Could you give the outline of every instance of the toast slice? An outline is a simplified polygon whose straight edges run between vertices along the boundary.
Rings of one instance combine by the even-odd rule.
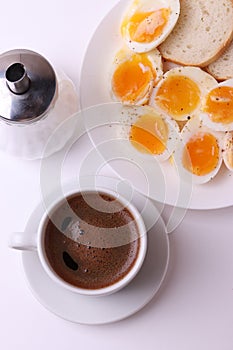
[[[159,47],[160,52],[165,59],[184,65],[188,65],[204,67],[218,58],[230,42],[233,37],[233,0],[220,0],[216,1],[212,0],[180,0],[181,12],[177,24],[169,36]]]
[[[217,60],[213,62],[205,68],[215,79],[221,81],[233,78],[233,40],[230,45],[228,47]]]

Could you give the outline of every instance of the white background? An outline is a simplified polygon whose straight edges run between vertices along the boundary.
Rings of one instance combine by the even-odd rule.
[[[28,287],[22,267],[20,253],[10,250],[7,246],[7,240],[11,231],[23,231],[29,215],[41,197],[39,179],[40,161],[30,162],[19,160],[0,153],[0,200],[1,220],[0,253],[0,348],[6,350],[25,350],[54,349],[59,350],[72,348],[99,349],[131,349],[190,350],[232,350],[233,346],[233,224],[232,208],[210,211],[189,211],[180,225],[170,237],[171,247],[171,259],[166,280],[156,297],[142,310],[133,316],[120,322],[103,326],[84,326],[67,322],[50,313],[35,300]],[[26,48],[34,50],[45,56],[56,67],[63,69],[78,87],[82,59],[89,40],[99,22],[118,0],[60,1],[49,1],[41,0],[37,2],[12,0],[1,4],[1,33],[0,48],[1,52],[16,48]],[[77,174],[79,161],[91,147],[90,142],[84,138],[71,152],[64,166],[64,175],[66,179]],[[170,212],[167,207],[163,214],[165,222]]]

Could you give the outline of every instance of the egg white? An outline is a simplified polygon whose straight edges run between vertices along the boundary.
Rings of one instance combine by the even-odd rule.
[[[187,67],[175,67],[166,72],[163,77],[160,81],[155,87],[152,92],[149,104],[154,107],[158,106],[157,107],[163,110],[156,102],[155,99],[162,84],[168,79],[174,76],[181,76],[187,77],[195,83],[196,83],[200,91],[200,101],[198,105],[190,114],[186,114],[175,116],[167,111],[164,111],[169,114],[171,118],[181,121],[189,120],[193,115],[199,115],[201,108],[201,102],[204,97],[210,90],[218,85],[217,81],[209,74],[201,69],[197,67],[185,66]]]
[[[222,156],[223,138],[223,133],[216,132],[203,125],[203,124],[199,117],[194,117],[189,121],[188,121],[181,132],[181,136],[179,144],[174,153],[174,160],[177,166],[182,168],[185,173],[192,175],[192,180],[193,184],[202,184],[206,183],[216,176],[221,166],[223,158]],[[185,146],[192,137],[200,132],[212,134],[216,139],[218,144],[219,150],[219,155],[218,153],[219,159],[218,164],[214,170],[205,175],[199,176],[190,172],[183,166],[183,160],[182,162],[183,154],[185,150]]]
[[[122,35],[127,45],[132,51],[140,53],[149,51],[155,48],[163,42],[174,28],[179,16],[180,12],[180,0],[156,0],[158,1],[150,0],[135,0],[129,7],[123,19],[122,23],[124,23],[122,30]],[[156,11],[162,8],[169,8],[171,12],[170,13],[168,21],[161,34],[154,40],[148,43],[142,43],[133,41],[130,37],[128,26],[130,25],[125,23],[129,23],[130,19],[135,13],[143,12]]]

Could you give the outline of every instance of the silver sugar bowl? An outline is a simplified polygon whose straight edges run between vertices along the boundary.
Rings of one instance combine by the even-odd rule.
[[[78,100],[76,91],[74,86],[70,79],[62,72],[55,71],[51,65],[42,55],[30,50],[21,49],[17,49],[3,53],[0,57],[0,149],[12,155],[28,159],[35,159],[43,157],[43,151],[48,140],[58,126],[78,110]],[[71,130],[65,128],[66,132],[59,134],[59,138],[53,142],[53,146],[50,151],[51,154],[57,151],[64,146],[70,136]]]

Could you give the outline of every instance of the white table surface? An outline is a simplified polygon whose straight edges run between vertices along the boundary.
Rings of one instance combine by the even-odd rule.
[[[133,316],[123,321],[103,326],[84,326],[67,322],[46,310],[32,295],[25,280],[20,253],[9,249],[7,245],[8,234],[13,231],[22,231],[32,210],[40,199],[40,190],[39,177],[40,161],[27,162],[0,153],[0,199],[1,221],[0,250],[0,349],[9,350],[29,350],[54,349],[59,350],[76,348],[95,349],[130,349],[191,350],[233,350],[233,229],[232,208],[209,211],[189,211],[179,226],[170,237],[171,247],[171,257],[168,274],[159,293],[145,308]],[[88,1],[58,0],[32,2],[28,0],[16,1],[3,1],[1,8],[1,29],[0,52],[15,48],[27,48],[39,52],[49,59],[55,67],[62,68],[78,87],[82,59],[89,40],[99,22],[118,0],[92,0]],[[64,166],[64,178],[68,179],[78,173],[78,164],[74,161],[77,151],[81,157],[90,149],[91,145],[88,139],[83,138],[77,147],[73,148]],[[169,215],[169,208],[165,208],[163,215],[165,222]]]

